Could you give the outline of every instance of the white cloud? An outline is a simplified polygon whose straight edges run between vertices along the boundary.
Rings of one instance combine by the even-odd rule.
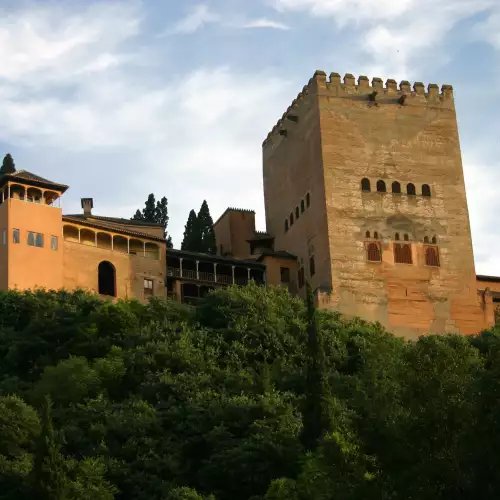
[[[304,12],[314,17],[330,18],[341,28],[354,27],[360,30],[357,36],[362,49],[369,57],[371,66],[364,68],[377,76],[410,79],[419,76],[414,74],[416,59],[429,58],[431,50],[434,66],[447,61],[447,56],[439,44],[459,22],[497,7],[497,0],[442,0],[437,7],[434,0],[273,0],[273,7],[280,12]],[[498,34],[490,12],[490,20],[487,24],[492,33]]]
[[[205,197],[215,219],[229,205],[256,209],[261,227],[264,219],[261,185],[261,143],[268,130],[289,103],[283,95],[287,83],[273,75],[237,72],[223,66],[198,69],[186,74],[169,75],[168,62],[163,60],[162,78],[148,78],[152,54],[139,61],[138,54],[130,51],[129,42],[142,30],[140,12],[124,3],[112,9],[103,5],[70,13],[50,8],[16,12],[15,21],[0,18],[0,52],[12,67],[0,69],[0,141],[11,145],[14,158],[18,149],[27,163],[18,162],[18,168],[25,168],[71,186],[65,201],[65,212],[79,212],[79,196],[94,196],[97,213],[130,217],[151,192],[168,197],[171,211],[170,229],[178,245],[190,209],[199,207]],[[72,30],[65,29],[62,20],[66,17]]]
[[[190,34],[194,33],[208,24],[220,22],[220,16],[212,12],[206,4],[199,4],[192,9],[186,16],[175,24],[172,29],[167,31],[167,33]]]
[[[247,22],[242,25],[243,28],[251,29],[252,28],[266,28],[282,30],[290,30],[289,26],[279,22],[264,18],[253,20]]]

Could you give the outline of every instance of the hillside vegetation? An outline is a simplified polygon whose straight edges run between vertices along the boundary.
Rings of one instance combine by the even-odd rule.
[[[82,292],[0,293],[0,500],[81,500],[248,500],[497,499],[500,488],[500,335],[496,329],[474,337],[429,336],[408,344],[375,325],[319,311],[282,291],[252,286],[220,290],[210,295],[196,309],[154,299],[147,307],[136,302],[103,303],[97,298]]]

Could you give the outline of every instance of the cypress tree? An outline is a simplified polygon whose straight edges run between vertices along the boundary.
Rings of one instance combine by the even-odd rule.
[[[157,202],[154,195],[152,192],[148,197],[143,210],[137,210],[131,220],[137,220],[164,225],[164,236],[166,240],[166,244],[167,248],[173,248],[173,245],[171,236],[167,234],[167,228],[169,219],[168,212],[168,201],[166,197],[164,197]]]
[[[181,246],[181,250],[192,251],[200,251],[201,243],[201,236],[199,231],[197,221],[198,223],[196,212],[193,210],[191,210],[188,217],[185,227],[183,240]]]
[[[314,450],[319,440],[330,428],[329,409],[329,402],[330,394],[322,334],[319,327],[319,319],[315,303],[315,297],[308,282],[307,285],[307,319],[308,329],[306,354],[307,353],[305,396],[303,415],[303,423],[302,440],[304,447],[308,450]]]
[[[213,226],[213,220],[210,214],[209,208],[205,199],[202,204],[197,217],[198,229],[200,233],[201,237],[201,249],[200,251],[211,254],[216,254],[216,243],[215,232]]]
[[[7,174],[15,173],[16,171],[15,165],[14,161],[12,157],[9,153],[7,153],[4,158],[2,164],[0,168],[0,175]]]
[[[33,494],[32,498],[39,500],[64,500],[66,497],[66,492],[68,480],[65,471],[65,462],[63,457],[60,452],[55,440],[52,421],[51,408],[52,404],[49,396],[46,396],[42,407],[41,422],[41,432],[35,449],[35,453],[32,473]]]

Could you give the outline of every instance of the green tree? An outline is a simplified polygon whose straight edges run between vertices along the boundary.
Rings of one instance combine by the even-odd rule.
[[[307,284],[307,321],[308,325],[306,373],[305,390],[305,400],[303,414],[303,427],[302,440],[306,449],[311,450],[315,449],[318,441],[330,428],[329,402],[330,392],[327,369],[326,369],[323,337],[319,325],[319,318],[316,308],[314,295],[308,282]]]
[[[216,241],[215,232],[213,226],[213,220],[211,216],[207,202],[204,199],[197,216],[197,230],[198,234],[197,238],[201,238],[201,247],[200,251],[205,253],[214,254],[216,253]]]
[[[42,407],[41,424],[41,431],[35,451],[35,454],[32,473],[33,489],[33,498],[44,500],[63,500],[67,498],[68,479],[66,473],[64,459],[60,452],[55,439],[52,421],[51,401],[49,396],[46,396]]]
[[[150,193],[145,203],[145,207],[141,210],[137,210],[133,217],[130,219],[134,220],[138,220],[162,225],[164,228],[164,236],[166,240],[167,248],[173,248],[173,243],[171,237],[167,232],[167,228],[169,220],[168,211],[168,201],[166,197],[162,197],[160,201],[156,201],[154,194]]]
[[[187,221],[185,227],[183,239],[181,246],[182,251],[183,250],[196,252],[200,251],[201,245],[201,235],[198,229],[198,221],[196,213],[194,210],[191,210]]]
[[[7,153],[4,158],[2,164],[0,168],[0,175],[4,174],[8,174],[15,173],[16,171],[15,165],[14,161],[12,157],[9,153]]]

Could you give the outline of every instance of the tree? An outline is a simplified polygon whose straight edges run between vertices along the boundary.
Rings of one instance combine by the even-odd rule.
[[[193,210],[191,210],[188,217],[185,227],[183,239],[181,246],[182,250],[198,252],[201,246],[201,236],[198,230],[198,222],[196,212]]]
[[[2,165],[0,168],[0,175],[5,174],[11,174],[16,172],[15,164],[13,159],[11,155],[8,152],[4,157]]]
[[[64,459],[60,452],[55,440],[51,411],[52,404],[49,396],[45,396],[44,402],[42,407],[41,424],[41,431],[35,451],[34,463],[32,471],[33,489],[33,498],[41,500],[62,500],[66,498],[65,492],[68,486],[68,479],[66,475]]]
[[[307,319],[308,325],[305,398],[303,414],[303,426],[302,439],[304,447],[308,450],[314,450],[319,440],[330,428],[328,405],[330,395],[327,370],[325,364],[325,355],[322,335],[319,326],[319,319],[315,304],[315,298],[308,282],[307,285]]]
[[[216,254],[216,241],[215,232],[213,226],[213,220],[210,214],[209,208],[206,200],[204,200],[198,213],[197,218],[197,225],[199,233],[198,239],[201,237],[201,252],[212,254]]]
[[[164,236],[166,240],[167,248],[173,248],[173,243],[170,235],[167,234],[167,228],[169,219],[168,212],[168,201],[166,197],[162,197],[162,199],[157,202],[153,193],[150,193],[145,203],[143,211],[137,210],[131,220],[137,220],[163,225],[164,227]]]

